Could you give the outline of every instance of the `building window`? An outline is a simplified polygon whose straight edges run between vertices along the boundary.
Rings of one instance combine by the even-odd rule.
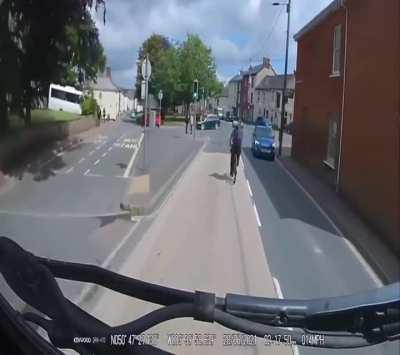
[[[279,109],[281,105],[281,93],[277,92],[276,95],[276,108],[278,108]]]
[[[338,130],[339,114],[337,113],[332,115],[331,115],[329,119],[328,137],[327,148],[327,154],[326,159],[324,163],[331,168],[334,169],[336,168],[338,148]]]
[[[340,75],[341,67],[341,52],[342,32],[342,27],[341,25],[337,25],[334,29],[333,44],[333,58],[332,71],[332,75]]]
[[[251,93],[251,104],[253,104],[253,93]]]

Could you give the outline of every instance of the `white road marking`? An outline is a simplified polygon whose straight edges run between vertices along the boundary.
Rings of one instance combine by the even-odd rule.
[[[112,146],[108,148],[108,151],[111,151],[112,150]]]
[[[90,177],[104,177],[104,175],[96,174],[88,174],[85,176]]]
[[[57,153],[56,155],[59,157],[63,156],[64,154],[63,150],[62,152]]]
[[[89,155],[90,156],[94,154],[96,152],[94,150],[90,152]]]
[[[253,207],[254,211],[257,221],[258,227],[261,227],[262,226],[258,212],[255,203],[253,203]]]
[[[249,181],[246,179],[247,184],[249,191],[251,197],[253,197],[253,195],[251,187]]]
[[[101,146],[97,146],[96,149],[97,150],[101,149]]]
[[[67,171],[66,169],[65,174],[67,174],[71,173],[74,169],[73,165],[72,167],[70,167]]]
[[[278,279],[274,277],[272,277],[275,288],[278,298],[283,299],[284,299],[283,293]],[[299,353],[298,346],[294,345],[292,346],[293,354],[294,355],[299,355]],[[293,328],[288,328],[288,330],[293,330]]]
[[[371,267],[360,253],[355,247],[344,235],[333,221],[329,216],[322,208],[318,203],[302,185],[294,175],[277,159],[277,163],[304,193],[331,225],[339,236],[341,236],[344,241],[360,263],[369,275],[375,284],[379,287],[383,286],[383,283]]]
[[[80,164],[84,162],[85,160],[85,158],[81,158],[78,163]]]
[[[142,142],[144,136],[143,132],[140,137],[139,141],[136,148],[133,153],[128,165],[123,176],[123,177],[127,178],[128,177],[130,173],[134,162],[139,150],[139,148]]]
[[[99,159],[95,161],[94,164],[95,166],[101,161]]]
[[[90,173],[90,169],[86,169],[88,170],[83,174],[86,176]]]
[[[280,286],[280,284],[277,278],[273,277],[273,281],[275,288],[278,298],[282,299],[284,298],[283,295],[282,290]]]
[[[106,157],[107,156],[107,152],[106,152],[102,154],[102,157]]]

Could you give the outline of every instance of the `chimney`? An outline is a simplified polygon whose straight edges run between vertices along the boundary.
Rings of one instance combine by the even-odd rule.
[[[263,57],[263,66],[266,68],[270,68],[270,59],[266,57]]]
[[[111,72],[111,68],[112,67],[108,66],[106,68],[106,77],[110,79],[110,80],[112,79]]]

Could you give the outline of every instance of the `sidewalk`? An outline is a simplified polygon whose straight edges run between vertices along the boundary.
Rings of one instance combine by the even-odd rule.
[[[346,203],[343,199],[310,172],[289,156],[284,156],[278,160],[295,178],[327,214],[338,227],[342,233],[344,237],[351,241],[381,279],[384,284],[395,282],[400,280],[400,260],[379,238],[360,218]]]
[[[154,222],[145,233],[118,272],[128,276],[180,289],[210,291],[222,296],[229,292],[270,297],[277,297],[274,285],[265,255],[245,177],[242,163],[239,167],[237,184],[233,186],[226,172],[228,157],[226,153],[210,152],[202,150],[182,176],[163,207],[157,214]],[[236,332],[217,325],[193,321],[190,317],[166,322],[151,329],[148,333],[159,334],[159,347],[177,354],[265,354],[292,354],[292,348],[287,346],[265,347],[263,339],[259,339],[256,346],[223,346],[223,334],[232,334]],[[154,305],[104,290],[94,303],[85,305],[92,314],[111,325],[122,324],[159,307]],[[214,346],[172,346],[167,344],[168,334],[190,334],[195,333],[216,335]]]
[[[124,202],[134,208],[136,214],[143,215],[151,214],[160,204],[168,192],[173,186],[186,168],[191,163],[203,144],[201,140],[194,140],[192,136],[185,135],[183,127],[167,127],[163,126],[160,128],[146,128],[146,138],[142,142],[139,153],[135,161],[133,177],[131,183],[128,187],[126,198]],[[145,149],[145,165],[143,161],[143,149]]]

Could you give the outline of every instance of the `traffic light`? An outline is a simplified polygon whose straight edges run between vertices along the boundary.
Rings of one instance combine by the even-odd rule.
[[[194,80],[193,87],[193,97],[195,101],[197,101],[199,96],[198,93],[199,95],[199,84],[198,80]]]

